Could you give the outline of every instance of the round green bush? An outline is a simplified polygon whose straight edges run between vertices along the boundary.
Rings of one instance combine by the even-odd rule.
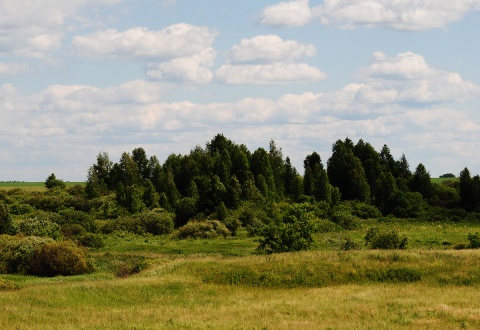
[[[31,262],[31,270],[34,275],[51,277],[59,275],[67,276],[83,274],[91,271],[86,258],[82,250],[71,242],[53,242],[44,245],[38,250],[36,252]]]

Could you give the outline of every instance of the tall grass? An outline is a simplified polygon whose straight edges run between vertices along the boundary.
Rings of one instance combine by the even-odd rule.
[[[31,280],[16,289],[1,291],[0,301],[3,311],[0,315],[0,328],[5,329],[240,329],[389,329],[422,328],[441,329],[480,328],[480,301],[478,297],[478,256],[472,251],[427,252],[415,251],[388,252],[376,251],[357,251],[353,252],[315,252],[249,257],[165,257],[156,259],[148,269],[138,274],[122,279],[83,276],[66,279]],[[291,288],[281,283],[260,286],[226,281],[214,274],[228,274],[235,266],[259,274],[276,268],[278,277],[288,281],[303,272],[306,278],[315,278],[314,274],[309,274],[305,270],[337,273],[337,278],[325,277],[321,285],[312,283]],[[378,270],[392,266],[417,269],[422,278],[415,282],[363,279],[348,276],[354,270],[360,273],[367,269]],[[7,281],[16,282],[16,277],[8,277]],[[470,277],[471,281],[456,281]]]

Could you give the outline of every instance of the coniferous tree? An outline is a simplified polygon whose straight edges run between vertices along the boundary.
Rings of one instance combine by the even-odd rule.
[[[334,187],[338,187],[343,200],[358,200],[364,202],[370,202],[370,190],[364,170],[360,160],[354,155],[353,150],[349,142],[345,143],[339,140],[333,145],[332,154],[327,163],[327,171],[330,182]]]

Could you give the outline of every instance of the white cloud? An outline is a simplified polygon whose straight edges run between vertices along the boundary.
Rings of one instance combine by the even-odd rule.
[[[260,35],[253,38],[241,40],[240,44],[233,46],[230,52],[230,58],[233,63],[266,63],[292,61],[305,56],[310,57],[316,55],[316,49],[314,45],[310,44],[303,44],[293,40],[284,40],[276,35]]]
[[[316,68],[304,63],[295,63],[300,58],[306,56],[313,56],[316,52],[316,48],[310,44],[303,44],[293,40],[284,40],[278,36],[274,35],[261,35],[248,39],[244,39],[237,45],[233,46],[229,54],[230,64],[223,65],[216,70],[216,77],[220,82],[228,84],[254,84],[258,85],[271,84],[301,83],[318,81],[326,78],[326,74]]]
[[[173,81],[183,83],[202,84],[206,84],[211,82],[213,75],[209,67],[213,66],[216,56],[216,51],[211,48],[206,48],[198,54],[188,57],[180,57],[164,63],[148,65],[147,74],[148,77],[155,80],[162,80]]]
[[[297,64],[275,63],[274,64],[254,65],[224,65],[217,69],[216,74],[217,79],[222,82],[228,84],[252,84],[256,85],[273,84],[301,83],[318,81],[326,78],[325,74],[316,68],[303,63]]]
[[[121,32],[114,29],[110,29],[99,31],[89,35],[82,36],[78,36],[73,39],[72,44],[78,54],[83,56],[107,58],[147,59],[158,61],[165,61],[180,57],[192,56],[199,53],[205,49],[211,47],[216,37],[217,33],[205,27],[195,26],[183,23],[179,23],[167,27],[158,31],[152,31],[143,27],[137,27]]]
[[[478,0],[459,0],[455,1],[445,0],[351,0],[347,1],[329,0],[325,0],[322,4],[312,9],[315,16],[319,17],[323,24],[331,25],[344,28],[369,27],[384,27],[401,30],[421,30],[446,27],[444,26],[460,20],[469,12],[478,9],[479,4]]]
[[[85,9],[89,8],[115,4],[122,0],[71,0],[67,1],[59,0],[29,1],[25,0],[2,0],[0,4],[0,54],[14,54],[27,57],[42,58],[47,57],[49,53],[57,50],[60,46],[66,31],[76,22],[83,20],[82,13]]]
[[[271,26],[304,26],[317,19],[323,24],[343,28],[382,27],[400,30],[411,30],[411,31],[441,28],[460,20],[468,13],[480,9],[479,0],[459,0],[455,1],[447,0],[350,0],[346,1],[332,0],[324,0],[322,4],[310,7],[309,0],[298,0],[296,1],[280,2],[275,5],[268,6],[262,11],[260,23]]]
[[[275,5],[268,6],[262,11],[260,20],[259,21],[261,25],[278,26],[303,26],[307,24],[311,21],[312,17],[311,11],[309,5],[309,0],[293,0],[295,1],[281,2]]]
[[[453,102],[463,102],[473,98],[480,92],[480,87],[470,82],[463,80],[459,74],[444,71],[433,68],[427,64],[423,56],[411,52],[401,53],[392,58],[387,57],[384,53],[378,52],[373,55],[373,62],[370,66],[359,71],[359,77],[368,81],[368,84],[361,89],[358,94],[358,99],[366,102],[383,101],[387,103],[397,102],[430,103]]]
[[[332,143],[347,136],[354,140],[362,138],[378,148],[387,143],[396,158],[405,153],[412,167],[422,161],[429,170],[432,165],[444,172],[453,172],[480,162],[480,155],[465,152],[465,148],[472,150],[477,146],[480,138],[480,122],[475,113],[444,105],[448,102],[455,103],[463,100],[465,82],[455,73],[449,73],[433,68],[418,54],[399,54],[391,58],[382,53],[376,53],[370,66],[360,71],[361,83],[351,83],[336,91],[321,93],[285,94],[277,99],[263,98],[246,98],[231,102],[201,104],[189,101],[177,102],[165,102],[163,97],[168,91],[162,83],[140,80],[135,80],[116,86],[101,88],[84,85],[52,85],[40,92],[25,96],[11,84],[0,86],[0,130],[0,150],[3,162],[12,166],[5,165],[2,174],[19,173],[19,163],[24,170],[25,176],[10,179],[31,180],[45,177],[53,171],[60,177],[75,180],[83,179],[89,166],[93,163],[99,151],[108,151],[114,161],[124,151],[143,145],[149,155],[157,155],[162,162],[171,153],[186,153],[197,144],[203,145],[217,133],[223,133],[228,137],[253,149],[268,146],[268,141],[273,138],[301,171],[301,164],[305,156],[313,151],[319,151],[324,161],[328,159]],[[422,97],[436,102],[427,106],[420,105]],[[451,160],[444,166],[446,149]],[[426,88],[421,90],[418,84],[425,84]],[[414,102],[407,105],[405,99]],[[56,164],[57,168],[52,168],[52,162]],[[412,58],[418,62],[412,65]]]
[[[27,72],[30,66],[26,63],[14,62],[0,62],[0,76],[5,76],[16,75],[22,73]]]
[[[72,44],[77,54],[81,56],[104,58],[113,58],[146,61],[146,76],[153,80],[192,84],[208,84],[214,78],[210,67],[214,65],[217,52],[211,47],[218,33],[205,27],[195,26],[183,23],[167,26],[163,30],[153,31],[143,27],[137,27],[121,32],[114,29],[108,29],[84,36],[78,36],[73,39]]]

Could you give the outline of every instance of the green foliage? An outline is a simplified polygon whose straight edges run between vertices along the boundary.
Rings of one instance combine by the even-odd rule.
[[[127,216],[123,216],[115,220],[108,220],[100,230],[104,233],[111,233],[115,231],[126,231],[141,235],[147,233],[155,235],[166,235],[172,233],[174,225],[173,214],[169,213],[162,209],[158,209],[154,210],[146,211],[135,215]]]
[[[31,270],[34,275],[50,277],[60,275],[66,276],[77,275],[87,273],[91,270],[86,257],[82,250],[70,242],[51,242],[43,245],[35,251],[33,259],[31,261]]]
[[[360,225],[360,218],[352,214],[350,209],[343,207],[336,207],[338,208],[334,209],[330,217],[330,220],[343,228],[348,230],[352,230],[357,229]]]
[[[62,210],[57,213],[61,215],[62,219],[56,221],[61,225],[71,225],[76,224],[80,225],[90,232],[94,232],[96,230],[96,226],[94,222],[94,218],[88,213],[81,211],[76,210],[72,208],[68,208]]]
[[[51,189],[55,188],[64,189],[66,188],[66,185],[64,181],[56,178],[55,174],[52,173],[46,180],[45,182],[45,186],[47,189]]]
[[[406,249],[408,242],[408,237],[404,235],[400,234],[399,230],[395,228],[387,229],[382,229],[378,227],[371,227],[367,232],[365,237],[365,241],[366,245],[373,249]]]
[[[78,244],[84,247],[95,248],[101,248],[105,246],[105,243],[103,239],[100,235],[92,233],[85,233],[83,234],[78,236],[77,239]]]
[[[180,199],[176,206],[175,217],[175,227],[180,227],[186,224],[190,218],[191,219],[196,213],[196,200],[190,197],[185,197],[181,199]]]
[[[55,217],[50,217],[47,212],[36,212],[25,216],[16,221],[15,225],[15,229],[16,233],[20,233],[29,236],[49,237],[55,239],[60,238],[60,226],[52,219]]]
[[[174,235],[177,238],[181,239],[194,238],[194,239],[199,238],[204,239],[220,237],[228,238],[231,234],[230,232],[224,224],[217,220],[206,220],[204,221],[190,221],[185,225],[177,230]]]
[[[327,171],[329,180],[332,185],[339,188],[343,200],[358,200],[364,202],[370,202],[370,189],[364,169],[360,160],[353,152],[353,143],[348,138],[343,143],[340,139],[332,146],[332,154],[327,163]]]
[[[5,234],[11,232],[12,223],[12,219],[8,206],[2,201],[0,201],[0,234]]]
[[[32,274],[31,263],[35,256],[36,251],[40,249],[44,245],[53,242],[51,238],[31,236],[16,236],[0,235],[0,273],[11,273]]]
[[[468,237],[469,243],[469,248],[475,249],[480,248],[480,235],[477,231],[476,233],[469,233],[467,239]]]
[[[307,250],[313,245],[314,241],[312,234],[314,231],[314,226],[313,222],[314,214],[306,210],[303,204],[293,204],[286,207],[284,211],[283,218],[279,221],[275,221],[268,224],[263,227],[260,233],[261,237],[259,240],[258,250],[268,253],[276,253],[296,251]]]

